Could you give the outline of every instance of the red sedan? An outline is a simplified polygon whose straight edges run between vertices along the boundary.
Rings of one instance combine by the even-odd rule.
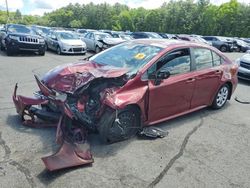
[[[209,106],[217,109],[222,107],[231,96],[237,85],[237,73],[238,67],[219,51],[212,47],[194,43],[170,40],[136,40],[119,45],[94,56],[88,61],[75,64],[70,64],[55,68],[46,74],[41,81],[36,77],[41,90],[37,93],[36,98],[48,104],[42,105],[44,114],[39,109],[31,108],[32,113],[45,120],[54,120],[58,119],[59,114],[64,113],[70,117],[79,121],[88,128],[97,129],[103,138],[109,140],[127,138],[130,133],[134,133],[136,129],[130,127],[140,127],[154,124]],[[20,106],[21,101],[17,101],[15,96],[13,101]],[[61,110],[60,103],[67,107]],[[103,118],[105,122],[99,123]]]
[[[40,91],[35,93],[35,98],[29,98],[22,96],[16,95],[17,85],[13,95],[13,100],[16,106],[17,112],[21,115],[24,122],[29,125],[33,125],[37,123],[36,118],[51,122],[59,122],[57,127],[63,132],[59,135],[69,142],[79,142],[82,138],[85,131],[98,131],[102,139],[106,142],[113,142],[126,139],[137,133],[142,127],[158,123],[209,106],[216,109],[222,108],[230,98],[237,85],[237,76],[238,66],[232,62],[218,50],[210,46],[191,42],[159,39],[145,39],[143,40],[134,40],[118,45],[93,56],[89,60],[73,64],[69,64],[57,67],[46,74],[41,80],[35,75]],[[37,104],[40,108],[36,108]]]

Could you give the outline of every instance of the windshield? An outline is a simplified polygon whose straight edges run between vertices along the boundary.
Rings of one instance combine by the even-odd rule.
[[[58,38],[61,39],[66,40],[79,39],[79,38],[76,34],[69,32],[59,32],[58,34]]]
[[[152,38],[162,38],[159,34],[155,33],[151,32],[153,33],[146,33]]]
[[[103,33],[104,34],[95,34],[95,36],[96,40],[100,40],[106,38],[112,38],[111,35]]]
[[[34,32],[30,29],[25,26],[19,25],[9,25],[8,28],[8,32],[15,33],[23,33],[30,34],[34,34]]]
[[[129,43],[124,43],[111,48],[93,56],[90,60],[98,64],[105,65],[113,66],[119,68],[128,68],[130,76],[131,75],[137,73],[139,69],[149,62],[152,58],[158,54],[163,48],[160,47],[147,44],[138,43],[132,42],[127,42]]]

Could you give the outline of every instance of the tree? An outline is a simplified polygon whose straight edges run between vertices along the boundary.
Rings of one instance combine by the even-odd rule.
[[[18,21],[22,19],[22,15],[19,9],[17,9],[14,16],[14,19]]]

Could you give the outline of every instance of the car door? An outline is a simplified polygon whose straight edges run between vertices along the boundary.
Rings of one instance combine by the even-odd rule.
[[[215,63],[213,61],[212,51],[210,49],[202,48],[192,48],[192,53],[195,64],[195,70],[196,68],[195,75],[196,83],[194,92],[191,105],[191,109],[199,106],[208,105],[211,100],[211,99],[217,91],[218,89],[219,82],[223,73],[223,72],[220,66],[214,66]]]
[[[53,49],[52,44],[52,34],[55,32],[50,32],[48,35],[47,40],[47,44],[49,49]]]
[[[87,33],[84,38],[84,42],[85,42],[88,50],[93,50],[93,48],[91,46],[91,42],[90,35],[93,33]]]
[[[155,79],[150,79],[148,80],[149,92],[149,107],[148,116],[150,124],[173,115],[181,113],[190,109],[190,106],[195,84],[195,80],[192,71],[191,73],[192,67],[190,52],[190,48],[186,48],[182,49],[178,49],[169,53],[164,56],[148,70],[149,78],[152,76],[149,76],[156,73],[154,72],[164,72],[169,71],[170,75],[169,79],[162,80],[160,84],[158,85],[155,84]]]
[[[52,32],[51,39],[51,49],[55,50],[56,52],[58,45],[58,35],[55,31],[53,34]]]
[[[90,38],[90,45],[92,50],[95,51],[96,45],[96,38],[95,34],[91,33]]]

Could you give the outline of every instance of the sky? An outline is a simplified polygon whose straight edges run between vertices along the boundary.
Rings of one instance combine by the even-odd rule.
[[[16,8],[20,10],[22,14],[29,15],[42,15],[46,12],[50,12],[59,8],[66,6],[70,3],[75,4],[75,3],[84,4],[82,3],[87,4],[91,2],[95,3],[93,4],[98,4],[106,2],[112,5],[118,2],[121,4],[125,4],[130,7],[133,8],[143,7],[147,9],[154,9],[160,7],[164,2],[168,2],[170,0],[97,0],[93,1],[89,0],[7,0],[8,2],[9,10],[12,11],[16,11]],[[220,5],[221,4],[230,1],[228,0],[210,0],[210,2],[216,5]],[[6,5],[5,0],[0,0],[0,10],[6,10]],[[238,2],[240,2],[250,4],[250,0],[238,0]]]

